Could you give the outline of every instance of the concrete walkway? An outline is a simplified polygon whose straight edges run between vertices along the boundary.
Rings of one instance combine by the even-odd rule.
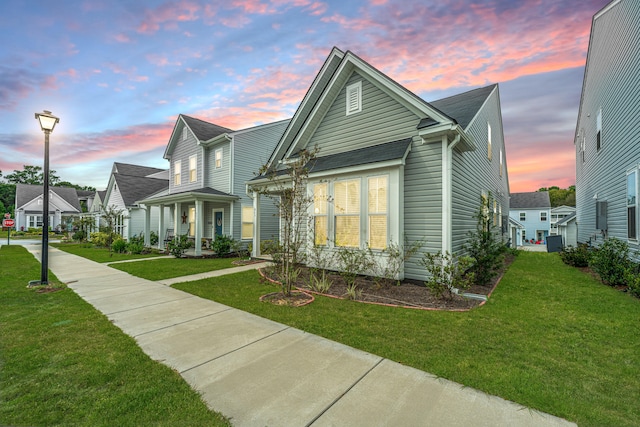
[[[156,282],[141,279],[92,261],[51,248],[49,254],[49,268],[62,281],[134,339],[150,357],[177,370],[194,389],[200,392],[209,407],[229,417],[235,426],[425,426],[569,426],[575,424],[434,376],[371,354],[211,301],[200,298]],[[40,246],[26,246],[39,260]]]

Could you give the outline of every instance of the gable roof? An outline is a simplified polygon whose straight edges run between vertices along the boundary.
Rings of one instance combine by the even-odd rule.
[[[400,140],[354,150],[316,158],[310,162],[309,171],[314,173],[329,170],[366,164],[375,163],[403,158],[407,153],[411,145],[412,139],[408,138]]]
[[[43,185],[16,184],[16,210],[23,206],[36,199],[43,196]],[[80,212],[82,211],[79,202],[77,192],[75,188],[59,187],[50,186],[49,190],[57,195],[72,207]]]
[[[167,169],[163,169],[138,165],[115,162],[111,172],[126,175],[142,177],[145,177],[152,174],[164,171]]]
[[[543,208],[541,209],[551,208],[549,194],[546,190],[541,192],[534,192],[512,193],[509,200],[510,209],[530,209]]]
[[[576,213],[574,213],[570,215],[566,217],[565,217],[558,221],[556,223],[557,226],[567,226],[569,222],[574,221],[576,218]]]
[[[469,125],[489,96],[497,86],[497,84],[493,84],[488,86],[471,90],[466,92],[431,102],[432,105],[456,120],[465,131]]]
[[[126,175],[115,173],[113,176],[118,186],[121,195],[126,206],[134,206],[136,201],[143,199],[150,195],[169,187],[169,180],[143,177]]]
[[[181,115],[182,118],[192,132],[199,141],[207,141],[218,136],[222,134],[227,133],[233,132],[233,130],[199,119],[182,114]]]

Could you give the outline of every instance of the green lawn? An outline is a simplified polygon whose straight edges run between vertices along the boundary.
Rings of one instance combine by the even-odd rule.
[[[232,262],[241,258],[209,258],[205,259],[191,258],[162,258],[164,259],[150,260],[138,262],[115,264],[109,266],[139,277],[151,280],[159,280],[223,269],[233,267]]]
[[[135,340],[125,335],[105,317],[69,289],[41,294],[25,287],[28,281],[39,277],[40,263],[21,246],[5,246],[0,249],[0,265],[3,269],[0,284],[0,299],[2,306],[0,313],[0,425],[41,426],[67,425],[90,426],[218,426],[229,425],[222,417],[209,411],[199,395],[172,369],[149,359],[136,344]],[[50,273],[51,283],[58,280]]]
[[[96,262],[103,263],[127,260],[136,259],[148,258],[162,256],[157,253],[133,255],[135,254],[113,253],[109,254],[109,249],[96,247],[90,243],[50,243],[51,246],[72,254],[78,255]]]
[[[605,286],[578,270],[564,265],[557,254],[525,252],[519,255],[486,305],[465,313],[414,310],[384,307],[319,297],[310,305],[299,308],[276,306],[258,302],[258,296],[274,290],[274,285],[259,283],[257,272],[251,271],[223,277],[179,284],[175,287],[393,360],[575,422],[582,426],[640,426],[640,300]]]

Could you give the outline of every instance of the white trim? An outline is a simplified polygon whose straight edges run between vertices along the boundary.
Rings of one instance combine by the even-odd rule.
[[[358,113],[362,111],[362,81],[358,81],[346,87],[345,91],[346,107],[346,114],[347,116]]]

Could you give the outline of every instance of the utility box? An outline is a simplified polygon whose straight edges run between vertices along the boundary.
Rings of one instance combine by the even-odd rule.
[[[552,252],[561,252],[563,249],[563,245],[562,236],[560,235],[555,235],[551,236],[547,236],[546,238],[547,244],[547,252],[551,253]]]

